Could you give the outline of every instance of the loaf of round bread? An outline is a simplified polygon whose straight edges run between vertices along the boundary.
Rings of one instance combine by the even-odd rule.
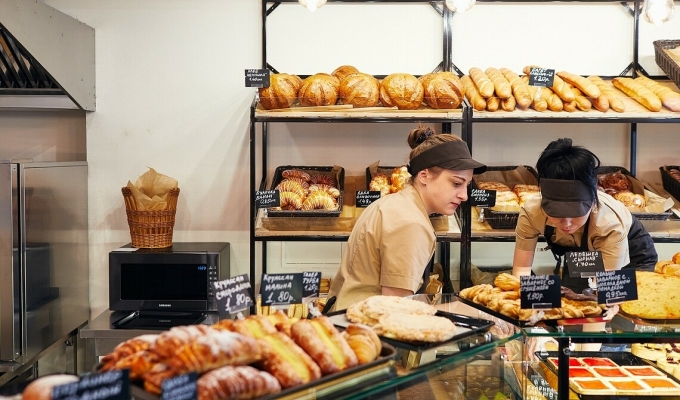
[[[319,73],[311,76],[303,80],[302,85],[298,93],[300,105],[305,106],[324,106],[333,105],[336,103],[338,96],[338,91],[340,83],[338,79],[331,75],[323,73]]]
[[[380,88],[380,99],[383,105],[387,107],[391,107],[395,106],[401,110],[413,110],[418,108],[422,102],[424,94],[423,84],[413,75],[405,73],[395,73],[387,76],[382,80]]]
[[[438,72],[436,73],[431,73],[421,76],[419,80],[423,86],[424,90],[424,100],[426,104],[432,108],[439,109],[454,109],[461,105],[463,99],[462,84],[459,77],[455,74],[451,72]]]
[[[349,65],[342,65],[334,70],[331,74],[333,76],[337,78],[340,82],[346,77],[349,75],[361,72],[356,67]]]
[[[29,384],[22,393],[22,400],[51,400],[54,387],[70,383],[76,382],[79,380],[78,376],[69,374],[57,374],[53,375],[49,375],[38,378]]]
[[[290,107],[298,96],[298,91],[301,85],[301,80],[298,76],[283,73],[279,74],[274,74],[270,75],[270,86],[266,88],[259,88],[258,91],[260,104],[266,109],[277,109]]]
[[[363,73],[355,73],[346,76],[340,83],[339,92],[339,96],[343,104],[351,104],[355,107],[373,107],[377,105],[379,101],[379,92],[380,84],[378,80],[371,75]]]

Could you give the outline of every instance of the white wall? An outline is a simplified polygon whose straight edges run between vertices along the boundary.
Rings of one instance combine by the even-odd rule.
[[[150,167],[178,179],[181,190],[174,240],[231,241],[233,274],[249,272],[248,186],[248,111],[255,90],[244,87],[244,69],[261,67],[261,33],[260,2],[256,0],[48,0],[44,2],[96,28],[97,111],[87,115],[87,153],[89,162],[91,295],[92,316],[107,308],[108,252],[130,240],[120,188]],[[454,63],[465,71],[471,67],[505,66],[519,72],[524,64],[537,64],[584,74],[616,75],[622,71],[632,55],[632,19],[620,4],[552,3],[548,4],[479,4],[467,13],[454,16]],[[302,74],[329,72],[341,64],[352,64],[367,72],[384,75],[393,72],[425,73],[434,68],[442,59],[442,19],[427,5],[330,3],[313,14],[294,4],[283,4],[270,16],[268,60],[278,71]],[[278,124],[272,128],[269,166],[300,163],[304,165],[343,165],[349,174],[361,174],[367,165],[379,158],[385,163],[403,163],[408,152],[405,137],[412,124]],[[608,165],[628,163],[627,125],[607,124],[568,125],[491,124],[475,126],[474,156],[491,165],[534,164],[539,151],[555,137],[570,136],[578,143],[590,146]],[[678,162],[675,125],[648,125],[640,127],[639,175],[645,179],[659,181],[658,168],[662,163]],[[652,39],[680,37],[680,16],[659,29],[641,21],[641,60],[650,73],[659,73],[653,62]]]

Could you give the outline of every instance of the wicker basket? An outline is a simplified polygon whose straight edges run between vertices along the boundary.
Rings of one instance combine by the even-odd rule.
[[[680,86],[680,66],[663,50],[668,49],[672,49],[680,46],[680,40],[659,40],[653,42],[655,50],[655,60],[657,64],[676,85]]]
[[[660,167],[660,172],[661,172],[663,188],[677,200],[680,200],[680,181],[676,180],[668,171],[670,169],[676,169],[680,170],[680,166],[672,165],[669,165]]]
[[[179,188],[170,190],[168,197],[167,207],[165,210],[145,211],[139,211],[134,209],[136,204],[131,191],[128,187],[123,187],[122,191],[125,201],[128,222],[131,238],[131,246],[137,248],[164,248],[172,246],[172,241],[175,219],[177,200],[180,192]]]

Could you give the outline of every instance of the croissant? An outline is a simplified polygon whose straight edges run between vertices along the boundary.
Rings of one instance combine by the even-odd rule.
[[[200,377],[197,382],[198,400],[246,399],[253,399],[270,394],[281,392],[281,386],[277,380],[269,373],[261,371],[249,366],[226,366],[208,372]]]
[[[342,332],[342,336],[347,340],[347,342],[354,352],[360,365],[365,364],[374,360],[380,355],[382,348],[382,344],[378,336],[373,329],[366,325],[352,323],[347,326],[346,330]]]
[[[234,321],[232,325],[232,331],[255,338],[259,338],[266,335],[277,331],[277,330],[270,320],[266,316],[258,315],[251,315],[244,319]]]
[[[287,388],[305,383],[321,377],[321,372],[318,366],[309,355],[296,344],[291,338],[280,332],[277,332],[257,339],[262,349],[262,361],[259,363],[262,369],[272,374],[279,382],[283,388]]]
[[[120,359],[116,362],[112,369],[120,370],[129,369],[129,375],[130,379],[135,380],[141,379],[146,372],[150,371],[159,360],[157,355],[146,350],[141,350],[137,352]]]
[[[646,205],[645,197],[641,195],[628,191],[621,191],[614,195],[615,199],[623,203],[627,207],[631,207],[644,208]]]
[[[335,180],[332,176],[320,174],[311,175],[311,176],[309,180],[312,184],[320,184],[327,185],[335,187],[336,185]]]
[[[178,348],[210,332],[214,332],[214,330],[208,326],[204,325],[189,325],[174,327],[167,331],[161,333],[154,343],[148,348],[149,352],[156,354],[161,361],[172,357]]]
[[[155,341],[159,335],[148,334],[138,336],[125,341],[116,346],[113,351],[102,358],[101,362],[102,364],[101,371],[107,371],[113,368],[118,361],[130,355],[149,348]]]
[[[282,191],[280,194],[280,208],[286,210],[300,210],[303,206],[303,198],[299,195],[293,192]]]
[[[314,192],[319,191],[329,194],[330,196],[334,198],[338,198],[340,194],[340,191],[336,188],[332,186],[325,184],[311,184],[309,190],[310,194]]]
[[[283,183],[284,182],[295,182],[301,185],[303,189],[308,190],[309,188],[309,183],[305,178],[299,177],[290,177],[282,180],[279,184]]]
[[[165,379],[189,372],[196,372],[200,374],[207,371],[227,365],[246,365],[258,361],[262,358],[262,350],[260,344],[254,338],[237,333],[226,331],[218,331],[214,330],[209,334],[202,336],[178,349],[174,356],[163,363],[156,364],[151,370],[144,375],[145,388],[152,393],[160,393],[161,383]]]
[[[281,175],[285,178],[300,178],[306,181],[310,181],[310,174],[304,171],[297,169],[292,169],[288,170],[284,170]]]
[[[302,210],[311,210],[318,209],[333,210],[337,209],[337,205],[332,197],[326,193],[317,191],[312,194],[306,198],[302,205]]]
[[[319,317],[309,320],[304,318],[291,326],[291,337],[306,353],[310,355],[320,368],[323,375],[327,375],[336,372],[355,366],[358,362],[355,354],[345,339],[333,325],[328,317]]]
[[[276,312],[267,316],[271,323],[275,326],[276,330],[282,332],[288,336],[292,335],[291,334],[291,327],[293,322],[289,316],[281,310],[277,310]]]

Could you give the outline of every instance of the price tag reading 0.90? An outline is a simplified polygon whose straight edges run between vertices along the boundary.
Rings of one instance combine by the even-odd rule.
[[[301,304],[303,295],[303,273],[296,273],[294,274],[263,274],[261,284],[262,305],[285,304]]]
[[[620,303],[624,301],[638,300],[636,276],[634,269],[624,269],[626,270],[605,271],[596,273],[596,279],[598,295],[598,303],[607,305]]]

